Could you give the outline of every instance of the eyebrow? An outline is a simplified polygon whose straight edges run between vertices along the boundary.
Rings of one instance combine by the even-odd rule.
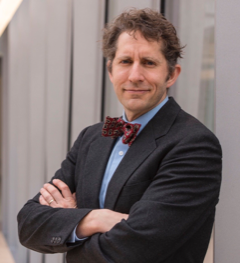
[[[162,61],[158,59],[151,57],[145,56],[147,57],[142,57],[141,60],[148,60],[152,61],[156,63],[160,63],[158,64],[162,63]],[[126,55],[127,56],[121,56],[116,58],[117,60],[132,59],[131,57]]]

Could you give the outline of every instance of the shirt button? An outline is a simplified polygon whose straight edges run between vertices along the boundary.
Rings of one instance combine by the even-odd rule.
[[[120,151],[119,154],[121,156],[125,153],[122,151]]]

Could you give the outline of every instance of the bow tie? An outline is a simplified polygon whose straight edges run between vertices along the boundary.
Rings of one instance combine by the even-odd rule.
[[[119,137],[123,135],[122,141],[124,144],[128,144],[128,146],[132,146],[131,145],[135,139],[139,130],[141,126],[141,124],[136,124],[138,123],[133,124],[125,122],[122,118],[112,118],[108,116],[107,116],[104,124],[102,130],[102,136],[107,137],[115,138]]]

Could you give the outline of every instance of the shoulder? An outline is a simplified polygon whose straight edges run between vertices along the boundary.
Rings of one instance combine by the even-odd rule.
[[[175,152],[179,155],[185,155],[189,156],[192,160],[194,154],[198,156],[198,158],[207,158],[214,159],[213,163],[220,163],[222,156],[222,151],[220,143],[218,139],[212,131],[211,131],[203,124],[197,119],[191,115],[182,110],[180,110],[174,122],[170,131],[169,130],[168,138],[173,140],[174,144],[173,148]]]
[[[84,141],[89,142],[93,141],[100,137],[102,132],[103,122],[99,122],[99,123],[94,124],[83,129],[78,136],[76,143],[79,143],[84,140]]]
[[[154,131],[154,135],[157,140],[157,146],[165,144],[171,148],[176,147],[183,145],[187,145],[191,147],[201,147],[210,148],[208,147],[216,148],[221,153],[221,149],[219,141],[212,131],[211,131],[203,124],[197,119],[183,110],[181,108],[175,101],[172,97],[163,107],[157,114],[154,118],[152,122],[152,127]]]
[[[67,155],[70,159],[72,155],[73,156],[79,155],[79,154],[81,150],[82,154],[86,154],[88,150],[88,149],[92,142],[102,137],[101,134],[103,123],[101,122],[87,127],[82,130],[79,134],[73,145]]]
[[[200,137],[209,137],[217,143],[219,144],[219,142],[217,138],[214,133],[210,130],[202,123],[199,120],[183,110],[172,97],[166,105],[165,110],[163,107],[163,110],[162,115],[163,115],[167,116],[165,122],[165,123],[169,125],[169,130],[167,130],[171,133],[174,133],[178,138],[191,137],[197,138]]]
[[[210,140],[214,143],[218,145],[220,144],[218,139],[214,133],[210,130],[202,123],[197,119],[183,110],[181,109],[179,112],[177,117],[172,127],[179,135],[179,137],[184,138],[186,137],[191,138],[197,141],[202,140]]]

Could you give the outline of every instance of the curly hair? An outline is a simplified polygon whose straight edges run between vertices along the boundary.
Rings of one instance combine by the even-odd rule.
[[[103,35],[103,45],[102,49],[105,57],[112,62],[115,56],[117,48],[117,40],[121,33],[125,32],[129,32],[135,37],[136,31],[140,31],[142,35],[146,40],[151,41],[156,41],[161,43],[161,50],[168,64],[169,74],[171,75],[175,68],[178,58],[182,58],[182,49],[185,48],[180,46],[180,42],[175,29],[173,25],[162,15],[156,11],[148,8],[142,9],[131,8],[118,16],[113,22],[106,24]],[[109,69],[111,72],[111,62]]]

